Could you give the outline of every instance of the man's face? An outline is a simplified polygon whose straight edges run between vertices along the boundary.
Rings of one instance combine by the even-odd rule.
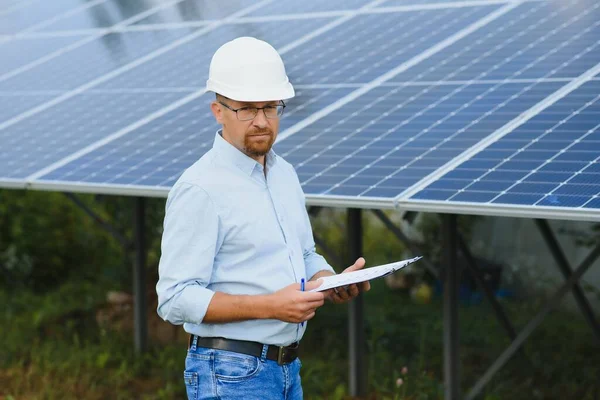
[[[260,161],[268,153],[275,141],[278,132],[279,124],[279,118],[267,118],[263,110],[259,110],[254,118],[246,121],[242,121],[238,119],[235,112],[227,108],[238,109],[246,107],[255,107],[259,108],[267,106],[275,106],[280,104],[280,101],[257,102],[241,102],[218,96],[216,101],[211,104],[211,109],[216,119],[223,127],[223,138],[250,157]],[[239,111],[240,117],[245,111]]]

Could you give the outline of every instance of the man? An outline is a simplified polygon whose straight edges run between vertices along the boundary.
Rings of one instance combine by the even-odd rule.
[[[335,273],[322,256],[317,255],[301,187],[293,167],[271,150],[279,129],[279,119],[285,107],[283,100],[294,97],[294,90],[288,79],[281,57],[268,43],[244,36],[227,43],[217,50],[211,62],[207,90],[217,93],[211,109],[222,130],[216,133],[213,148],[183,174],[170,191],[167,202],[157,287],[159,316],[174,324],[183,324],[185,331],[191,334],[184,376],[189,399],[302,399],[297,353],[306,325],[326,298],[336,303],[344,303],[370,288],[368,282],[335,292],[308,292],[321,284],[316,279]],[[357,270],[365,265],[361,258],[345,271]],[[303,292],[300,283],[304,278],[307,282]]]

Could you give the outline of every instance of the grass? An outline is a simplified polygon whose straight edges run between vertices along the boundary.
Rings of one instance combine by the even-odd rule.
[[[185,399],[185,392],[181,378],[186,344],[152,345],[146,354],[136,357],[132,349],[132,335],[98,328],[91,316],[102,294],[72,285],[45,296],[0,292],[0,300],[5,306],[0,321],[0,342],[4,343],[0,357],[0,399]],[[424,400],[443,398],[442,304],[438,297],[426,305],[415,305],[406,294],[390,291],[377,281],[365,299],[368,375],[370,398]],[[558,399],[597,400],[600,389],[600,354],[597,343],[586,323],[577,315],[562,311],[551,314],[527,342],[523,354],[516,355],[485,388],[482,400]],[[306,399],[348,399],[347,307],[328,304],[319,310],[302,343],[303,383]],[[510,342],[488,307],[483,303],[460,306],[462,389],[468,390]],[[540,301],[503,301],[507,312],[517,328],[522,327],[540,306]],[[85,301],[77,301],[84,291],[90,297]]]

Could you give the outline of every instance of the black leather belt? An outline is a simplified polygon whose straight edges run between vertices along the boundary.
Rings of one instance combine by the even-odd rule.
[[[257,342],[236,340],[222,338],[204,337],[197,336],[197,341],[196,345],[199,347],[225,350],[250,355],[261,358],[263,350],[263,344]],[[268,349],[266,355],[267,359],[275,361],[280,365],[288,364],[294,361],[298,356],[299,343],[295,342],[288,346],[282,346],[268,345]],[[195,335],[190,335],[188,349],[191,345]]]

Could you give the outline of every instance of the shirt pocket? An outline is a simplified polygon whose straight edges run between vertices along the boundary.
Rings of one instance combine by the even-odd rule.
[[[258,357],[242,354],[222,351],[218,351],[215,353],[214,364],[215,377],[219,380],[224,381],[239,381],[251,379],[259,373],[262,367],[262,363]]]

